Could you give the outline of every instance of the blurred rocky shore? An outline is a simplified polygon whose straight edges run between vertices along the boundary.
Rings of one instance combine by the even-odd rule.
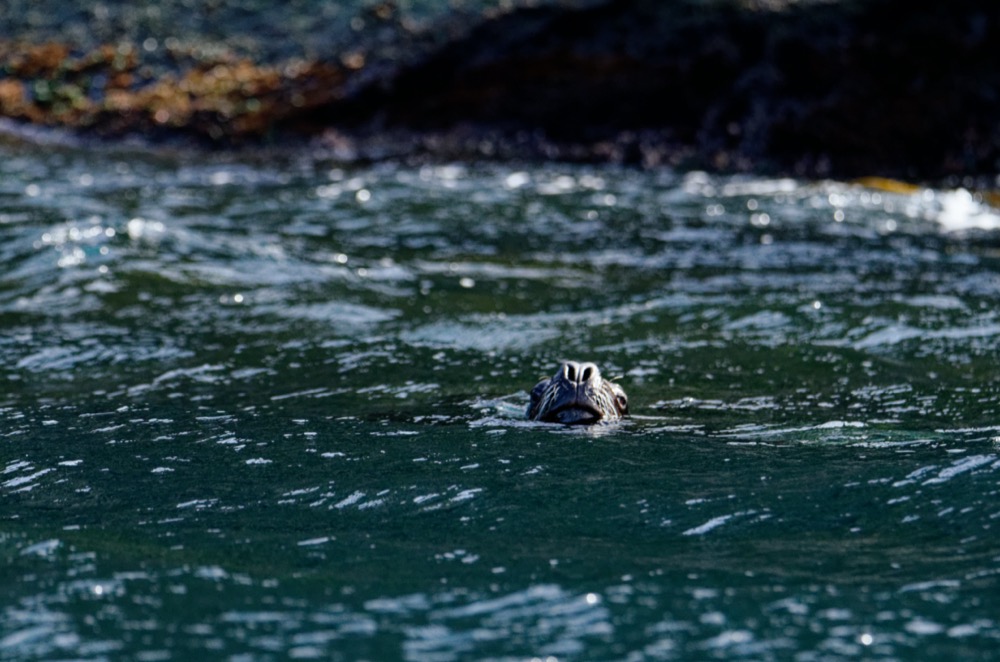
[[[12,23],[0,33],[0,113],[3,130],[12,134],[43,126],[79,140],[139,140],[231,149],[284,148],[325,150],[342,159],[413,157],[533,158],[691,167],[815,177],[880,175],[912,179],[991,177],[1000,171],[1000,5],[993,0],[842,0],[838,2],[779,0],[618,0],[564,3],[504,4],[418,16],[390,2],[359,5],[339,19],[342,30],[299,42],[287,39],[276,22],[255,17],[254,34],[226,38],[226,22],[190,2],[188,21],[219,21],[217,40],[189,39],[175,25],[121,21],[123,7],[111,6],[51,22],[76,28],[47,29],[44,20]],[[314,12],[309,25],[324,25],[323,16]]]

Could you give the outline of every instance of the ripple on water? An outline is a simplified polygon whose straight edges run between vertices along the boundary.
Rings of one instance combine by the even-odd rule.
[[[557,585],[540,584],[526,589],[503,594],[470,595],[446,592],[434,596],[418,595],[372,600],[365,604],[366,611],[401,616],[414,624],[401,627],[404,634],[403,652],[407,659],[455,659],[482,649],[496,642],[503,642],[505,650],[520,650],[558,657],[579,655],[587,648],[588,642],[602,640],[613,633],[610,614],[599,595],[594,593],[574,594]]]
[[[547,329],[538,327],[534,320],[504,316],[493,320],[479,319],[465,323],[455,321],[432,323],[401,333],[400,338],[410,344],[420,347],[490,351],[496,349],[528,348],[548,340],[554,340],[560,336],[559,330],[551,328]]]
[[[197,655],[363,659],[691,658],[820,659],[977,656],[997,649],[995,605],[997,493],[997,272],[991,208],[963,192],[884,193],[853,185],[576,167],[247,165],[33,150],[32,155],[0,160],[0,297],[1,431],[0,493],[10,508],[0,549],[11,568],[0,653],[24,657],[167,657],[180,638]],[[564,358],[592,358],[609,374],[622,371],[638,415],[621,425],[581,431],[523,421],[525,390]]]
[[[400,311],[383,309],[352,303],[335,301],[309,304],[292,304],[282,303],[254,306],[254,313],[262,315],[276,315],[292,319],[316,322],[328,322],[339,330],[341,326],[354,327],[362,326],[366,327],[393,320],[400,316]]]

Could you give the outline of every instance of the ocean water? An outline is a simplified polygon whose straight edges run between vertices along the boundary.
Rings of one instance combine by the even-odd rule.
[[[87,150],[7,141],[0,148],[0,658],[14,660],[387,660],[996,659],[1000,635],[1000,414],[1000,215],[972,191],[921,188],[898,192],[853,184],[565,165],[467,164],[347,166],[315,157],[258,159],[104,148]],[[566,359],[594,361],[629,392],[632,419],[581,430],[523,420],[529,389]]]

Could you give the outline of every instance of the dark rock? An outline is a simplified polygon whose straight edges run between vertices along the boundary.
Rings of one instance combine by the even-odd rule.
[[[657,2],[650,0],[616,0],[578,11],[549,7],[521,10],[484,23],[462,40],[450,43],[371,90],[363,90],[351,101],[358,104],[357,117],[377,117],[369,124],[439,132],[469,123],[511,133],[538,130],[559,154],[655,163],[677,155],[699,165],[724,169],[765,168],[807,175],[853,175],[871,173],[933,178],[966,173],[997,173],[1000,161],[1000,5],[974,0],[957,0],[947,3],[900,0],[795,4],[755,12],[730,2]]]
[[[877,174],[916,179],[997,174],[1000,161],[1000,6],[991,0],[845,0],[838,2],[779,0],[614,0],[573,7],[553,4],[522,8],[490,17],[459,15],[442,18],[419,34],[407,29],[390,3],[375,6],[364,19],[376,29],[359,35],[357,47],[298,65],[293,76],[280,63],[251,70],[263,92],[236,90],[189,102],[208,111],[186,115],[165,103],[176,93],[160,79],[139,90],[120,81],[124,72],[88,71],[91,80],[109,80],[130,114],[116,114],[106,102],[96,112],[85,103],[94,93],[93,82],[54,120],[54,102],[37,103],[22,90],[46,90],[50,81],[7,81],[2,102],[32,122],[63,124],[78,121],[102,136],[157,126],[159,132],[202,135],[219,145],[266,141],[287,143],[294,136],[319,136],[345,154],[414,154],[500,158],[512,156],[687,166],[837,177]],[[51,70],[54,47],[7,73]],[[206,65],[199,70],[168,73],[172,80],[192,80]],[[156,108],[172,121],[156,123]]]

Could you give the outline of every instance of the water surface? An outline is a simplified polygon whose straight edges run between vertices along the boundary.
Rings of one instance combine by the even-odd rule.
[[[965,191],[923,189],[903,195],[853,185],[599,167],[455,164],[346,166],[313,158],[260,160],[7,144],[0,145],[0,596],[0,652],[5,659],[560,659],[989,659],[997,648],[1000,554],[998,366],[998,213]],[[582,430],[522,421],[528,389],[565,359],[592,359],[627,389],[635,417],[621,424]]]

